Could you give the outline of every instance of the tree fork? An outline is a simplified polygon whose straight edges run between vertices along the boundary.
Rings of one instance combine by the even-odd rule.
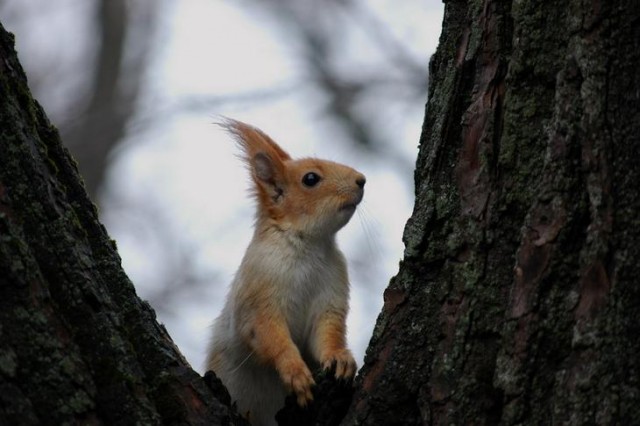
[[[392,280],[356,388],[355,398],[342,424],[630,424],[640,417],[640,382],[637,355],[640,351],[640,263],[639,183],[640,179],[640,50],[640,11],[631,0],[602,2],[474,1],[447,1],[440,45],[430,64],[430,94],[416,170],[416,206],[404,234],[406,250],[398,275]],[[137,298],[117,254],[79,180],[76,168],[38,104],[31,97],[10,36],[0,27],[0,424],[28,424],[61,422],[239,424],[218,384],[208,375],[209,387],[191,370],[155,318],[152,309]],[[309,413],[291,413],[282,417],[293,422]],[[340,404],[350,398],[346,388]]]

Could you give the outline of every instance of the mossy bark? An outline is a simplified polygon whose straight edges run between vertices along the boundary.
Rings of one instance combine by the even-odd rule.
[[[87,196],[73,161],[61,144],[57,131],[48,121],[42,109],[31,97],[25,76],[16,56],[12,37],[0,24],[0,425],[56,424],[242,424],[218,398],[199,375],[190,368],[161,325],[156,322],[153,310],[136,296],[133,286],[122,270],[115,246],[98,220],[96,209]]]
[[[501,1],[461,1],[447,0],[441,43],[430,64],[430,92],[415,175],[416,206],[404,232],[406,251],[399,272],[385,292],[385,306],[380,314],[345,425],[480,424],[636,424],[640,418],[640,282],[640,57],[640,7],[632,0],[546,2],[533,0]]]

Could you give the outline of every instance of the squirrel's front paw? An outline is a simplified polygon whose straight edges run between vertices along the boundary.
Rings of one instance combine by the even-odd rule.
[[[310,388],[315,384],[312,374],[304,362],[301,359],[297,361],[291,361],[283,365],[280,370],[280,374],[285,386],[296,394],[298,406],[304,407],[314,399]]]
[[[350,350],[348,349],[342,349],[326,355],[321,361],[321,363],[324,369],[331,369],[334,364],[335,366],[335,377],[339,379],[349,379],[353,377],[357,369],[357,365]]]

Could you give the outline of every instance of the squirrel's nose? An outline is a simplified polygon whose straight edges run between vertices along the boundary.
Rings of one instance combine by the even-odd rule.
[[[363,188],[366,182],[366,178],[363,176],[361,176],[356,179],[356,184],[361,188]]]

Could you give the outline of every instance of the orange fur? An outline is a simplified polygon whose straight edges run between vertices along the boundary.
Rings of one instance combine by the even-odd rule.
[[[311,158],[295,160],[262,131],[239,121],[227,120],[221,124],[235,137],[252,176],[257,206],[255,233],[232,284],[225,306],[217,320],[207,362],[207,369],[213,369],[227,387],[242,413],[250,417],[255,425],[275,425],[274,414],[283,405],[285,393],[294,391],[301,406],[312,400],[311,388],[314,383],[310,370],[318,365],[328,369],[335,364],[337,378],[350,378],[355,374],[356,365],[345,339],[349,285],[346,261],[335,243],[335,235],[349,220],[363,196],[364,176],[350,167],[329,161]]]

